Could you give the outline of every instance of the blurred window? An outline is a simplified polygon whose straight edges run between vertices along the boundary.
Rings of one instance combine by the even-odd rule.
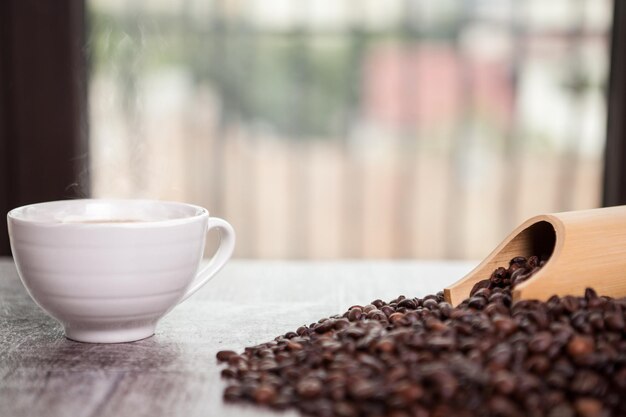
[[[206,206],[215,215],[229,219],[238,231],[237,256],[253,258],[482,258],[520,221],[537,213],[599,207],[606,117],[604,92],[607,78],[612,3],[606,0],[505,1],[347,0],[214,0],[158,1],[88,0],[91,70],[89,87],[91,178],[94,197],[142,197],[182,200]]]

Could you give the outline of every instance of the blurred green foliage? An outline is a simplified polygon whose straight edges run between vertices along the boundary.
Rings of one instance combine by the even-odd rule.
[[[404,26],[373,32],[355,28],[326,33],[308,32],[298,29],[278,31],[259,31],[242,20],[229,21],[218,16],[203,23],[185,16],[132,12],[112,15],[90,8],[89,13],[89,50],[93,72],[107,72],[119,80],[126,103],[133,103],[137,78],[170,67],[184,68],[190,75],[195,85],[207,84],[219,95],[222,123],[241,122],[258,125],[296,139],[338,137],[343,136],[359,108],[362,61],[369,47],[377,42],[412,43],[418,38],[449,39],[457,35],[454,22],[433,27],[428,33]]]

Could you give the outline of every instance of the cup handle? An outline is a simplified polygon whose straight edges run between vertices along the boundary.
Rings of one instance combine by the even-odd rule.
[[[236,237],[233,227],[223,219],[219,218],[209,217],[208,222],[207,233],[213,229],[218,229],[220,232],[220,241],[218,249],[209,262],[197,275],[193,283],[179,302],[179,303],[185,300],[210,281],[222,268],[230,258],[234,250]]]

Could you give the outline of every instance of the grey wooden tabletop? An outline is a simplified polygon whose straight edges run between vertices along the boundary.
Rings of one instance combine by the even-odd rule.
[[[377,298],[391,299],[399,295],[421,296],[438,291],[470,270],[472,263],[439,262],[295,262],[231,261],[213,281],[175,309],[161,321],[153,337],[134,343],[107,345],[77,343],[64,338],[60,325],[43,313],[30,299],[19,280],[12,259],[0,257],[0,416],[73,416],[152,416],[269,416],[278,414],[259,408],[224,403],[222,399],[223,382],[215,358],[216,352],[224,349],[241,350],[245,347],[271,340],[276,336],[331,315],[345,311],[350,305],[367,303]],[[294,411],[279,414],[286,417],[298,415]]]

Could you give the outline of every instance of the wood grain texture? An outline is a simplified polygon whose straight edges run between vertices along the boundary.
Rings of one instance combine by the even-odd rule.
[[[473,285],[479,281],[488,277],[497,266],[506,266],[511,257],[550,254],[550,258],[543,268],[513,290],[513,300],[530,299],[546,300],[553,295],[569,295],[582,296],[587,287],[594,288],[599,294],[618,298],[626,296],[626,214],[626,205],[606,208],[539,215],[527,220],[517,228],[481,263],[466,276],[445,290],[446,299],[455,306],[468,296]]]
[[[390,299],[399,295],[420,296],[439,291],[470,270],[472,263],[402,262],[326,262],[322,263],[233,261],[208,285],[175,309],[160,322],[155,336],[138,342],[112,345],[82,344],[65,339],[60,325],[43,313],[30,299],[20,282],[11,258],[0,258],[0,415],[14,417],[44,415],[48,417],[145,416],[297,416],[296,412],[276,413],[254,407],[226,404],[222,400],[223,382],[214,356],[221,349],[241,350],[247,346],[270,340],[276,336],[327,316],[345,311],[350,305],[367,303],[377,298]]]

